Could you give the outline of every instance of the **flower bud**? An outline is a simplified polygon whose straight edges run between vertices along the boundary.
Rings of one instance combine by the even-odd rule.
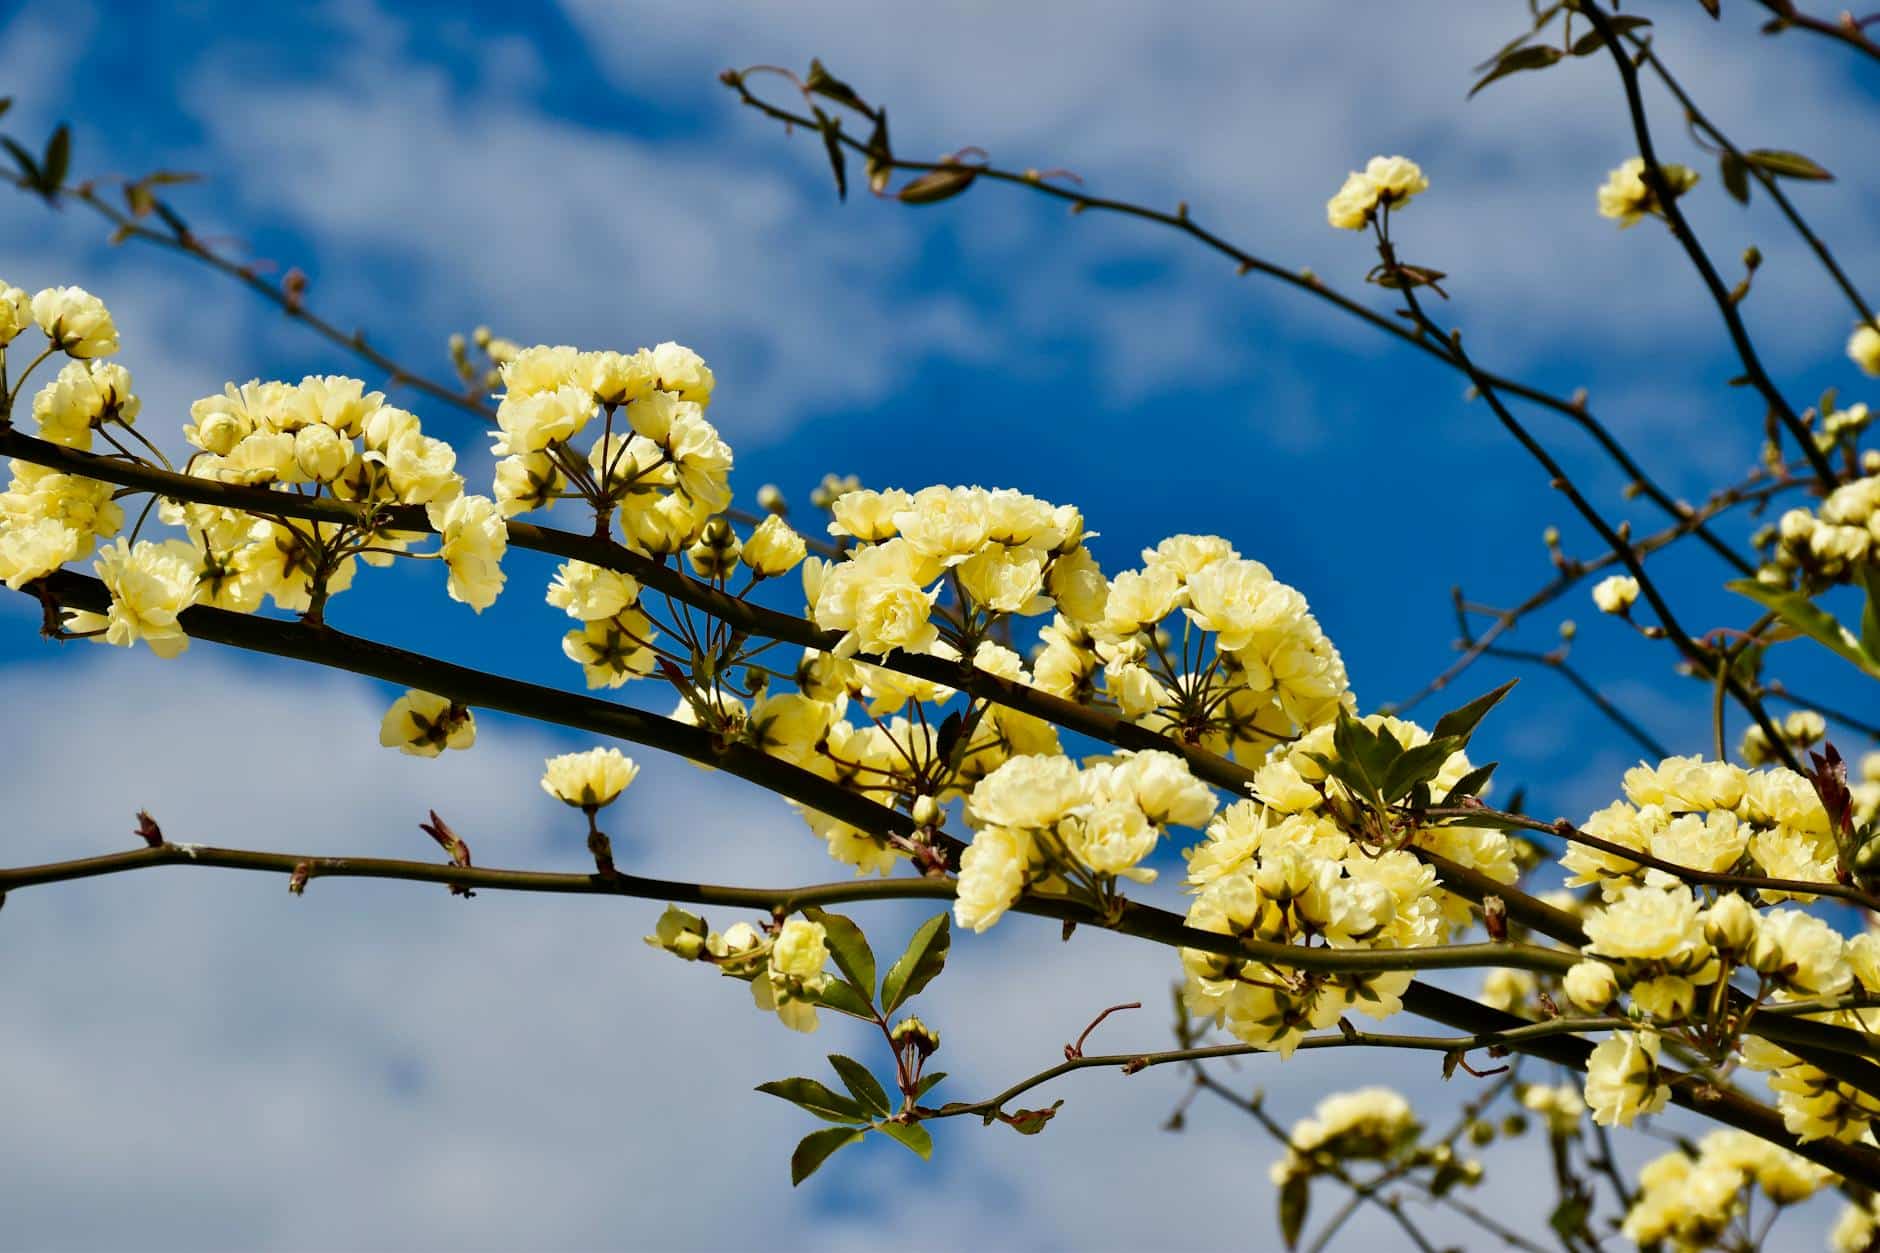
[[[714,517],[706,526],[698,541],[687,550],[686,557],[700,578],[721,578],[727,576],[738,563],[742,547],[731,527],[722,517]]]
[[[941,819],[941,806],[934,796],[922,795],[916,798],[912,808],[912,817],[917,825],[924,828],[937,826]]]
[[[1706,939],[1719,950],[1733,954],[1742,954],[1748,951],[1757,937],[1759,920],[1756,910],[1742,896],[1731,894],[1722,897],[1704,913],[1704,927]]]
[[[301,429],[294,437],[294,454],[301,474],[308,480],[320,483],[329,483],[340,477],[351,460],[352,448],[350,441],[342,438],[333,428],[323,425],[310,425]]]
[[[799,564],[806,556],[806,544],[803,538],[788,525],[779,513],[774,513],[759,524],[742,547],[741,560],[759,578],[768,578],[783,575]],[[707,538],[712,534],[708,525]]]
[[[1613,1003],[1619,992],[1616,975],[1610,966],[1603,962],[1589,959],[1578,962],[1565,973],[1563,984],[1566,995],[1575,1005],[1589,1012],[1601,1012]]]
[[[891,1041],[897,1049],[913,1049],[924,1059],[937,1051],[940,1045],[939,1033],[926,1026],[918,1017],[909,1016],[895,1025],[891,1031]]]
[[[756,494],[756,501],[760,508],[769,513],[781,516],[787,513],[788,507],[782,492],[775,484],[766,483],[759,488]]]
[[[1640,587],[1637,579],[1623,575],[1613,575],[1604,579],[1594,587],[1592,594],[1596,607],[1603,613],[1622,615],[1628,612],[1640,593]]]

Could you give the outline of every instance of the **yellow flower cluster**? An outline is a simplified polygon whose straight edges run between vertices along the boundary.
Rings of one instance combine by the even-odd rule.
[[[1839,485],[1813,509],[1799,507],[1785,512],[1777,523],[1773,561],[1761,574],[1762,580],[1780,585],[1798,578],[1809,589],[1851,580],[1860,571],[1880,565],[1880,473]]]
[[[1625,1217],[1621,1233],[1642,1247],[1663,1246],[1683,1253],[1713,1248],[1730,1223],[1747,1207],[1749,1190],[1756,1189],[1778,1207],[1793,1205],[1813,1195],[1833,1178],[1830,1172],[1789,1151],[1748,1133],[1726,1129],[1708,1133],[1697,1146],[1694,1156],[1681,1149],[1656,1158],[1638,1173],[1639,1195]]]
[[[1408,1102],[1398,1093],[1380,1085],[1329,1095],[1316,1105],[1313,1115],[1296,1123],[1288,1134],[1289,1154],[1269,1168],[1270,1179],[1278,1187],[1295,1178],[1320,1173],[1349,1161],[1390,1159],[1414,1144],[1421,1129]]]
[[[113,486],[97,480],[60,473],[31,463],[15,460],[10,463],[11,479],[6,491],[0,494],[0,579],[13,591],[73,560],[90,557],[99,539],[114,536],[122,526],[123,510],[112,498]]]
[[[1074,882],[1101,899],[1118,877],[1153,882],[1156,872],[1142,865],[1168,826],[1199,828],[1213,816],[1217,802],[1211,789],[1192,776],[1180,756],[1149,750],[1079,764],[1061,756],[1020,756],[1006,762],[977,782],[967,801],[967,818],[974,828],[973,840],[962,856],[954,913],[957,924],[980,933],[993,925],[1027,888],[1061,889]]]
[[[1618,221],[1623,228],[1632,226],[1649,214],[1662,216],[1663,211],[1657,196],[1644,178],[1646,166],[1643,158],[1636,156],[1628,159],[1609,173],[1607,180],[1598,190],[1598,207],[1601,215]],[[1685,166],[1673,163],[1658,165],[1658,173],[1673,198],[1682,195],[1700,180],[1697,172]]]
[[[844,632],[836,655],[932,652],[941,635],[931,616],[945,581],[958,598],[963,630],[980,632],[995,617],[1038,614],[1070,603],[1092,611],[1103,579],[1085,548],[1082,514],[1009,489],[932,486],[911,494],[901,490],[848,492],[831,502],[830,534],[857,542],[843,560],[831,563],[812,558],[804,564],[804,582],[812,616],[822,628]]]
[[[1255,940],[1341,947],[1409,948],[1443,943],[1472,917],[1468,902],[1439,888],[1434,870],[1405,848],[1380,850],[1351,836],[1341,818],[1350,817],[1353,803],[1344,785],[1329,777],[1318,758],[1335,759],[1333,727],[1326,724],[1274,754],[1256,773],[1255,799],[1236,801],[1209,826],[1204,842],[1188,851],[1188,885],[1198,893],[1186,920],[1198,929]],[[1332,974],[1289,969],[1186,948],[1184,999],[1191,1013],[1216,1021],[1244,1042],[1288,1054],[1308,1031],[1330,1027],[1353,1008],[1379,1020],[1397,1011],[1411,972]],[[1506,883],[1517,877],[1516,845],[1505,833],[1488,828],[1445,826],[1409,832],[1406,840]],[[1364,726],[1387,733],[1407,749],[1429,742],[1428,734],[1410,723],[1373,715]],[[1444,763],[1430,789],[1440,795],[1471,771],[1465,755],[1456,752]]]
[[[47,288],[33,295],[0,281],[0,362],[9,344],[34,326],[47,338],[45,354],[62,353],[70,359],[34,398],[32,409],[41,438],[83,451],[91,449],[94,431],[112,422],[129,428],[140,411],[128,371],[99,359],[115,352],[120,344],[110,313],[98,298],[76,287]],[[123,520],[108,484],[56,472],[25,462],[13,461],[8,489],[0,494],[0,581],[15,590],[71,561],[91,555],[99,539],[115,536]],[[23,383],[30,366],[13,381]]]
[[[1142,553],[1142,569],[1123,571],[1107,583],[1093,565],[1078,568],[1077,589],[1060,580],[1057,618],[1040,633],[1043,647],[1034,664],[1038,687],[1069,699],[1087,700],[1100,690],[1125,717],[1149,729],[1198,743],[1216,754],[1260,759],[1271,747],[1332,720],[1351,700],[1344,663],[1297,590],[1276,580],[1264,564],[1244,558],[1220,536],[1177,535]],[[1179,613],[1178,629],[1164,621]]]
[[[1806,894],[1758,888],[1754,896],[1729,892],[1701,895],[1674,875],[1574,842],[1562,859],[1576,885],[1597,884],[1602,900],[1585,915],[1586,955],[1563,979],[1567,999],[1589,1013],[1613,1012],[1621,993],[1629,998],[1631,1014],[1651,1027],[1610,1037],[1595,1050],[1584,1091],[1598,1121],[1624,1124],[1661,1106],[1664,1090],[1656,1078],[1657,1030],[1676,1030],[1690,1020],[1714,1021],[1734,975],[1744,969],[1755,977],[1759,999],[1778,1003],[1836,997],[1857,987],[1869,995],[1880,991],[1880,934],[1845,938],[1824,919],[1799,909],[1757,907]],[[1582,829],[1617,845],[1708,873],[1745,873],[1826,883],[1837,878],[1838,852],[1825,810],[1811,782],[1782,767],[1759,771],[1686,757],[1628,771],[1624,787],[1629,798],[1593,815]],[[1880,1116],[1880,1100],[1838,1082],[1765,1038],[1749,1037],[1740,1046],[1744,1066],[1767,1073],[1787,1128],[1803,1141],[1826,1137],[1859,1141]],[[1880,1012],[1838,1009],[1811,1016],[1870,1034],[1880,1027]]]
[[[712,397],[713,375],[696,353],[672,342],[630,354],[541,345],[520,350],[500,366],[502,386],[493,445],[498,457],[493,494],[505,517],[551,506],[571,488],[599,506],[634,551],[660,556],[682,552],[698,541],[709,521],[729,504],[732,452],[703,414]],[[584,458],[572,444],[599,417],[601,427]]]
[[[1430,186],[1428,180],[1416,163],[1402,156],[1377,156],[1370,159],[1364,171],[1351,172],[1339,190],[1327,203],[1327,220],[1336,229],[1360,230],[1369,225],[1380,208],[1401,206]]]
[[[1764,876],[1825,883],[1835,881],[1838,852],[1827,815],[1811,782],[1782,766],[1753,772],[1732,764],[1685,756],[1668,758],[1655,767],[1641,764],[1624,774],[1626,798],[1594,813],[1581,826],[1587,833],[1613,844],[1705,872],[1746,871]],[[1620,854],[1573,843],[1560,861],[1572,874],[1568,886],[1597,884],[1609,900],[1625,886],[1643,881],[1644,868]],[[1784,893],[1764,891],[1764,901],[1782,900]]]

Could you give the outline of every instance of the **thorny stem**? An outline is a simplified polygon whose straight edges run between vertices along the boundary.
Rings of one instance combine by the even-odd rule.
[[[1747,376],[1811,464],[1825,491],[1833,489],[1837,477],[1826,457],[1763,366],[1746,329],[1737,306],[1689,224],[1663,176],[1655,153],[1636,68],[1614,31],[1608,16],[1594,0],[1576,0],[1575,8],[1601,33],[1620,75],[1646,178],[1659,208],[1717,306]]]
[[[1286,268],[1252,254],[1200,226],[1184,207],[1172,213],[1125,201],[1091,195],[1048,181],[1037,171],[1014,172],[976,163],[970,167],[978,179],[1020,186],[1070,204],[1074,212],[1093,210],[1121,215],[1172,228],[1236,263],[1240,274],[1256,272],[1321,299],[1381,331],[1444,361],[1444,353],[1420,336],[1328,285],[1315,275]],[[1642,491],[1673,518],[1684,519],[1686,510],[1650,477],[1602,423],[1595,419],[1580,399],[1563,399],[1531,386],[1497,375],[1487,375],[1503,392],[1557,412],[1580,426]],[[754,95],[735,71],[721,77],[744,104],[770,118],[816,132],[815,119],[780,108]],[[1730,545],[1699,524],[1692,531],[1719,556],[1746,575],[1754,569]],[[888,155],[882,163],[892,170],[917,173],[960,167],[956,161],[921,162]],[[843,131],[838,140],[853,151],[867,155],[869,145]]]

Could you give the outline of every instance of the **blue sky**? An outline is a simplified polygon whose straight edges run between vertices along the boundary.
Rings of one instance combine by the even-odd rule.
[[[712,414],[737,451],[740,495],[774,481],[799,502],[826,470],[882,486],[968,481],[1081,504],[1111,570],[1170,532],[1221,532],[1306,593],[1370,707],[1408,694],[1449,660],[1451,584],[1493,604],[1517,600],[1550,575],[1539,534],[1557,523],[1580,555],[1594,543],[1456,377],[1371,331],[1153,229],[990,187],[927,210],[834,195],[814,137],[785,138],[715,83],[722,67],[821,57],[892,113],[898,148],[912,156],[979,143],[1002,165],[1075,168],[1094,192],[1174,206],[1260,253],[1356,292],[1370,257],[1361,239],[1325,229],[1322,203],[1374,151],[1419,158],[1433,186],[1396,224],[1409,258],[1450,272],[1451,319],[1484,363],[1564,393],[1578,386],[1670,491],[1696,499],[1750,463],[1761,423],[1699,286],[1662,229],[1616,230],[1593,213],[1593,188],[1633,149],[1609,65],[1594,60],[1508,81],[1465,103],[1470,66],[1516,29],[1523,6],[998,6],[493,5],[129,6],[27,0],[0,29],[0,90],[19,97],[6,129],[33,139],[70,120],[79,174],[203,171],[176,200],[196,228],[311,276],[310,303],[419,367],[445,369],[444,336],[483,322],[517,340],[629,348],[671,337],[701,350],[720,379]],[[275,884],[176,873],[24,894],[9,907],[0,1056],[34,1098],[0,1162],[25,1190],[28,1244],[726,1244],[763,1228],[785,1243],[866,1238],[884,1223],[941,1222],[939,1239],[1041,1245],[1128,1242],[1162,1177],[1220,1178],[1247,1199],[1191,1228],[1196,1244],[1270,1230],[1263,1146],[1227,1117],[1202,1117],[1184,1138],[1151,1133],[1178,1084],[1089,1078],[1073,1087],[1061,1138],[946,1134],[937,1175],[984,1212],[944,1213],[893,1149],[791,1194],[782,1161],[797,1121],[748,1086],[819,1063],[820,1050],[770,1028],[727,987],[638,949],[652,908],[453,900],[390,886],[321,885],[290,906]],[[411,763],[371,743],[385,691],[197,648],[174,665],[39,642],[30,605],[0,602],[0,676],[43,720],[6,726],[0,779],[25,810],[8,862],[116,848],[131,809],[148,803],[180,839],[424,855],[410,824],[430,805],[465,812],[478,855],[503,864],[578,865],[579,837],[534,791],[538,757],[573,740],[492,719],[467,762]],[[88,286],[116,312],[150,431],[174,432],[189,402],[231,380],[356,370],[348,359],[208,273],[147,249],[107,247],[95,218],[0,200],[0,278]],[[1742,13],[1717,26],[1662,5],[1662,50],[1739,144],[1803,149],[1842,177],[1794,192],[1860,282],[1876,270],[1866,92],[1840,50],[1792,37],[1765,45]],[[1106,1027],[1119,1046],[1157,1047],[1172,961],[1032,931],[961,947],[962,975],[936,991],[961,1084],[997,1085],[1041,1065],[1103,1003],[1142,998],[1152,1009]],[[1831,384],[1864,395],[1840,350],[1852,318],[1765,206],[1737,208],[1656,97],[1664,153],[1707,172],[1688,209],[1726,275],[1750,241],[1768,256],[1745,314],[1798,405]],[[829,877],[814,843],[767,797],[678,766],[651,768],[634,793],[640,868],[757,882]],[[578,684],[538,590],[549,572],[517,557],[505,601],[479,618],[443,600],[431,572],[367,573],[334,607],[341,626],[560,685]],[[1551,676],[1534,673],[1478,742],[1541,811],[1579,816],[1610,799],[1635,750]],[[1563,615],[1582,623],[1576,663],[1676,750],[1707,742],[1703,695],[1670,675],[1668,653],[1597,617],[1582,591],[1521,629],[1516,643],[1545,649]],[[1563,422],[1531,419],[1614,520],[1659,521]],[[1743,623],[1717,562],[1693,548],[1657,563],[1702,626]],[[1358,1081],[1352,1062],[1290,1062],[1288,1115],[1325,1086]],[[751,1180],[761,1214],[727,1214],[713,1171]],[[81,1183],[101,1169],[129,1183],[74,1214]],[[239,715],[278,722],[297,758],[256,742]],[[468,448],[482,440],[465,422],[401,397]],[[1483,663],[1458,690],[1469,696],[1514,672]],[[1012,1025],[1002,1039],[969,1025],[992,1002]],[[1409,1088],[1432,1077],[1386,1058]]]

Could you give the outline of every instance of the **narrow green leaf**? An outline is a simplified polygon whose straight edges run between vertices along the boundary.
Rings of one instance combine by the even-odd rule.
[[[1869,565],[1864,568],[1860,577],[1865,590],[1866,596],[1861,622],[1861,634],[1860,641],[1862,649],[1869,657],[1880,658],[1880,571]]]
[[[828,1059],[848,1090],[862,1106],[883,1117],[889,1117],[893,1112],[887,1092],[863,1064],[841,1054],[830,1054]]]
[[[0,146],[4,146],[14,159],[26,181],[37,189],[40,183],[39,166],[34,157],[10,137],[0,135]]]
[[[885,1122],[877,1125],[879,1130],[906,1147],[924,1160],[930,1160],[933,1146],[931,1135],[925,1127],[916,1123]]]
[[[1391,765],[1382,786],[1385,801],[1393,804],[1408,794],[1419,784],[1433,780],[1446,762],[1460,746],[1460,741],[1453,737],[1434,738],[1422,745],[1405,750]]]
[[[803,1077],[794,1077],[758,1085],[756,1090],[791,1102],[820,1118],[833,1122],[863,1123],[869,1120],[861,1107],[848,1097],[837,1094],[816,1080]]]
[[[41,163],[41,188],[47,196],[56,196],[65,179],[70,163],[71,140],[69,126],[60,123],[49,139]]]
[[[1745,161],[1733,152],[1726,151],[1719,157],[1720,177],[1726,191],[1739,203],[1748,204],[1750,200],[1750,189]]]
[[[942,913],[927,921],[915,932],[902,956],[891,966],[883,979],[881,991],[881,1005],[884,1014],[891,1013],[926,986],[943,969],[950,945],[950,914]]]
[[[847,917],[817,908],[803,910],[803,917],[823,925],[828,947],[838,968],[846,978],[866,995],[875,986],[876,972],[875,958],[864,933],[859,926]]]
[[[840,200],[846,201],[847,182],[846,177],[846,156],[841,140],[841,124],[839,119],[825,112],[818,107],[811,106],[817,119]]]
[[[1489,711],[1503,699],[1517,684],[1519,680],[1511,680],[1496,689],[1457,709],[1443,715],[1431,731],[1431,738],[1455,737],[1461,741],[1461,746],[1466,746],[1476,728]]]
[[[1278,1215],[1282,1238],[1287,1249],[1296,1249],[1302,1235],[1309,1209],[1310,1197],[1310,1176],[1303,1174],[1293,1174],[1288,1176],[1280,1191]]]
[[[865,1133],[863,1129],[838,1128],[822,1129],[805,1137],[794,1150],[791,1160],[791,1177],[793,1186],[798,1185],[816,1171],[828,1158],[841,1149],[862,1139]]]
[[[1725,583],[1726,588],[1752,600],[1778,615],[1786,624],[1819,643],[1872,677],[1880,678],[1880,659],[1866,651],[1858,639],[1830,615],[1799,592],[1766,586],[1754,580],[1744,579]]]
[[[1560,49],[1547,45],[1532,45],[1518,48],[1503,55],[1496,63],[1494,68],[1474,85],[1467,95],[1471,98],[1491,83],[1513,73],[1545,69],[1557,63],[1564,55]]]
[[[914,1099],[918,1100],[923,1097],[934,1087],[946,1078],[947,1072],[941,1071],[936,1071],[923,1076],[916,1086]]]
[[[1336,760],[1335,776],[1373,803],[1380,803],[1382,782],[1395,758],[1401,755],[1401,745],[1387,733],[1373,730],[1346,711],[1341,710],[1335,723],[1333,743]]]
[[[890,142],[886,109],[883,107],[877,111],[872,132],[868,141],[865,162],[865,173],[870,189],[874,194],[879,195],[885,190],[892,173],[892,152]]]
[[[1449,790],[1441,802],[1443,806],[1450,806],[1464,796],[1480,796],[1498,764],[1493,762],[1477,767],[1461,778]]]
[[[977,177],[977,169],[969,165],[948,165],[921,175],[903,186],[897,198],[905,203],[919,205],[933,204],[952,198],[964,192]]]
[[[1812,181],[1831,181],[1835,178],[1831,173],[1807,156],[1791,151],[1771,149],[1755,149],[1745,153],[1745,159],[1750,163],[1775,176]]]
[[[869,107],[852,87],[829,73],[819,59],[813,57],[805,85],[810,92],[821,95],[866,115],[870,112]]]
[[[1589,31],[1574,42],[1570,51],[1571,56],[1581,57],[1596,53],[1604,48],[1606,41],[1602,32],[1595,28]],[[1613,14],[1606,19],[1616,34],[1620,35],[1651,25],[1650,20],[1639,16]]]

